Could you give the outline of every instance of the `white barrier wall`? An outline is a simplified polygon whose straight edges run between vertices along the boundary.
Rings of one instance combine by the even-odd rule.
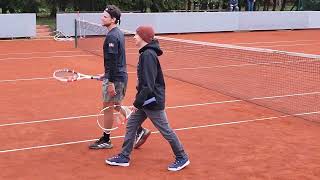
[[[184,12],[170,13],[123,13],[122,15],[120,28],[133,31],[140,25],[152,25],[155,29],[157,33],[179,33],[202,32],[240,31],[253,30],[266,30],[289,29],[299,29],[320,28],[320,12],[314,11],[288,11],[284,12],[270,11],[263,11],[259,12],[194,12],[188,13]],[[79,15],[75,14],[57,14],[57,30],[61,31],[70,36],[74,36],[74,19],[79,18],[83,20],[94,22],[100,24],[101,13],[80,13]]]
[[[311,11],[313,12],[309,12],[309,24],[310,28],[320,28],[320,12],[318,11]]]
[[[251,12],[243,13],[239,14],[238,26],[238,30],[266,30],[287,29],[305,29],[309,28],[309,19],[308,21],[309,13],[307,12],[296,11],[288,12],[271,12],[263,11],[261,12]],[[317,14],[320,15],[320,13]]]
[[[0,38],[6,38],[27,37],[35,37],[36,35],[36,14],[32,13],[26,13],[22,14],[0,14],[0,25],[1,23],[0,32]]]

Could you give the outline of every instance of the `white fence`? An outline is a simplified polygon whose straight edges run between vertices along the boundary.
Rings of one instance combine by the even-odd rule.
[[[32,13],[27,13],[23,14],[0,14],[0,25],[1,23],[0,32],[0,38],[7,38],[28,37],[35,37],[36,35],[36,14]]]
[[[202,32],[240,31],[253,30],[266,30],[289,29],[301,29],[320,28],[320,12],[314,11],[287,11],[281,12],[273,11],[267,12],[194,12],[160,13],[123,13],[122,15],[120,28],[133,31],[140,25],[152,25],[155,29],[157,33],[179,33]],[[67,36],[74,36],[74,19],[78,18],[83,20],[100,23],[101,13],[86,13],[74,14],[57,14],[57,30],[64,32]]]

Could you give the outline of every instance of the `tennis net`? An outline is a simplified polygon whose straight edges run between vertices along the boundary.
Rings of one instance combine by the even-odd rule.
[[[289,115],[309,120],[320,122],[320,55],[307,54],[275,50],[214,43],[205,42],[172,38],[161,36],[156,36],[165,54],[161,58],[161,63],[165,76],[208,89],[225,95],[261,106]],[[106,32],[106,28],[99,25],[85,21],[76,21],[78,35],[77,46],[84,50],[99,56],[103,56],[102,47]],[[135,48],[133,40],[131,36],[126,36],[127,60],[127,64],[131,66],[136,66],[138,55],[138,49]]]

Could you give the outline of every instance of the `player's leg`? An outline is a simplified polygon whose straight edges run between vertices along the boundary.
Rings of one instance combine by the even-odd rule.
[[[142,146],[146,141],[151,134],[151,131],[146,128],[144,128],[141,126],[140,126],[137,131],[136,138],[134,146],[135,150],[136,149]]]
[[[122,102],[125,96],[126,88],[126,82],[116,81],[114,83],[116,94],[117,95],[110,97],[107,93],[107,95],[104,100],[103,106],[105,107],[109,107],[111,108],[107,108],[104,112],[104,128],[106,129],[110,129],[113,127],[113,123],[115,123],[113,118],[115,117],[113,115],[114,109],[120,111],[119,105],[120,107],[122,104]],[[104,134],[105,140],[107,140],[111,146],[112,146],[110,138],[111,131],[106,131],[102,134]]]
[[[188,157],[184,150],[184,149],[179,139],[176,134],[170,126],[168,122],[167,116],[164,110],[155,110],[157,111],[149,110],[145,110],[145,112],[155,126],[160,132],[164,138],[168,141],[176,157],[175,162],[170,165],[169,164],[168,170],[173,171],[177,171],[182,169],[187,166],[190,162]]]
[[[125,116],[123,117],[129,118],[127,117],[131,114],[131,110],[128,108],[120,108],[121,105],[122,107],[122,101],[124,98],[126,93],[127,85],[127,80],[124,82],[117,82],[115,85],[117,95],[119,95],[116,102],[115,103],[115,110],[119,112]]]
[[[113,116],[114,106],[117,102],[119,104],[123,98],[123,94],[121,92],[121,88],[119,91],[119,87],[118,82],[115,82],[115,89],[117,94],[114,96],[110,96],[107,91],[108,87],[108,80],[104,80],[103,83],[102,87],[103,107],[105,110],[103,111],[104,117],[104,128],[107,129],[111,129],[113,125]],[[110,139],[110,131],[104,131],[101,138],[100,138],[89,146],[90,149],[109,149],[113,147],[113,146]],[[110,107],[108,108],[105,107]]]
[[[106,163],[110,165],[121,166],[129,166],[130,156],[131,152],[132,152],[135,140],[136,133],[138,129],[147,117],[144,111],[143,110],[139,110],[133,113],[132,113],[128,120],[126,127],[126,132],[122,149],[121,153],[110,158],[106,159]]]
[[[151,133],[151,131],[146,128],[144,128],[140,126],[137,131],[136,135],[136,139],[134,144],[134,148],[136,149],[142,146],[146,141],[150,135]],[[123,96],[122,100],[123,99],[126,93],[127,85],[127,81],[123,82],[125,83],[119,82],[121,83],[117,83],[118,88],[117,88],[119,91],[122,90],[121,92],[117,92],[117,94],[122,94]],[[128,117],[131,113],[131,111],[127,108],[119,108],[119,105],[123,105],[120,103],[116,103],[116,110],[123,114],[124,116],[128,118]]]

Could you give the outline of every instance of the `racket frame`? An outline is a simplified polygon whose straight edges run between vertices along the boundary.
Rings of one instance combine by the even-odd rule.
[[[109,108],[113,107],[114,108],[118,108],[123,109],[121,110],[125,111],[124,108],[131,108],[127,106],[116,105],[112,105],[114,106],[108,106],[104,108],[101,110],[100,111],[97,116],[97,123],[100,129],[101,128],[103,131],[108,132],[113,131],[119,128],[120,125],[124,125],[127,120],[130,116],[132,112],[126,117],[124,117],[124,121],[121,121],[121,123],[117,122],[117,120],[115,119],[113,119],[114,123],[116,123],[116,126],[112,128],[108,129],[103,127],[100,123],[99,120],[99,116],[104,116],[104,111],[108,109]],[[114,115],[113,118],[118,114],[121,114],[119,109],[119,112],[114,112],[113,115]]]
[[[53,77],[56,79],[63,82],[72,82],[84,79],[94,79],[98,80],[100,79],[99,76],[95,76],[83,74],[75,71],[74,70],[66,69],[59,69],[55,71],[54,70]],[[78,77],[74,79],[74,78],[69,79],[65,78],[61,78],[57,76],[56,77],[56,73],[58,73],[59,72],[68,72],[72,73]]]

